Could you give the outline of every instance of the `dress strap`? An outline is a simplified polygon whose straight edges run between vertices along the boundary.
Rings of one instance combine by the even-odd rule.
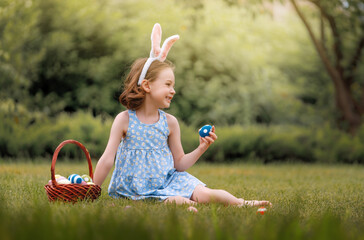
[[[166,118],[165,112],[162,110],[158,109],[160,115],[160,119],[164,121]]]
[[[162,123],[166,123],[164,124],[167,125],[167,120],[166,113],[162,110],[159,109],[160,118],[160,122]]]
[[[160,114],[160,120],[164,134],[167,136],[169,135],[169,130],[168,126],[167,117],[165,112],[161,110],[159,110]]]
[[[128,112],[129,116],[129,123],[131,118],[132,119],[135,120],[136,118],[136,112],[134,110],[130,110],[129,108]]]

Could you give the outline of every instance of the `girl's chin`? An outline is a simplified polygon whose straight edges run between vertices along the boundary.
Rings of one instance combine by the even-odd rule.
[[[171,103],[171,101],[167,101],[164,103],[164,107],[165,106],[169,107]]]
[[[170,107],[170,103],[166,103],[162,106],[164,107],[160,107],[163,109],[168,108]]]

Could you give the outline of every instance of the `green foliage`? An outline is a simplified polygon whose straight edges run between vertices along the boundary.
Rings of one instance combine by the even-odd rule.
[[[72,139],[79,141],[83,144],[90,150],[91,156],[101,156],[106,146],[111,126],[111,122],[110,118],[94,117],[89,113],[82,112],[78,112],[72,115],[66,113],[60,114],[54,118],[49,118],[40,113],[36,114],[25,111],[22,107],[15,116],[12,107],[20,105],[10,102],[6,105],[11,110],[0,112],[0,115],[3,122],[0,126],[0,142],[1,156],[10,157],[20,156],[33,158],[39,156],[48,157],[52,155],[55,149],[63,140]],[[66,146],[61,152],[60,156],[75,157],[84,157],[82,151],[75,147]]]
[[[168,56],[176,65],[176,95],[170,112],[186,123],[196,127],[209,122],[219,125],[250,124],[258,123],[273,124],[298,124],[303,125],[320,124],[333,115],[331,102],[332,93],[321,65],[299,20],[289,11],[281,18],[275,19],[264,11],[253,17],[248,10],[220,1],[192,1],[172,2],[164,0],[153,2],[144,0],[134,1],[75,1],[68,0],[32,1],[19,0],[15,1],[4,1],[0,7],[0,64],[1,100],[13,99],[32,111],[40,111],[48,115],[54,116],[63,111],[74,112],[80,109],[90,111],[95,115],[105,114],[116,115],[121,109],[116,99],[129,65],[137,58],[148,56],[150,45],[149,35],[154,22],[159,22],[163,27],[163,38],[178,33],[181,37]],[[306,99],[315,99],[309,103]]]
[[[311,128],[288,125],[265,126],[253,125],[246,127],[236,125],[232,126],[216,126],[216,132],[219,138],[202,157],[202,161],[217,162],[244,161],[261,161],[266,163],[280,161],[292,161],[330,163],[364,163],[364,127],[360,129],[358,135],[354,137],[346,134],[327,125],[321,128]],[[52,155],[55,149],[64,139],[75,139],[84,144],[93,157],[97,158],[102,155],[107,143],[112,122],[111,116],[93,117],[91,113],[79,111],[73,114],[62,113],[53,118],[49,118],[40,113],[29,112],[18,104],[9,103],[1,105],[0,117],[4,120],[0,126],[0,148],[2,157],[29,157],[33,158]],[[180,122],[182,142],[185,153],[193,151],[199,144],[197,129]],[[61,152],[61,156],[73,157],[82,157],[84,153],[75,147],[66,146]],[[14,106],[18,106],[16,116],[14,112]]]
[[[286,22],[275,20],[265,14],[252,19],[247,10],[243,8],[231,7],[227,8],[224,4],[218,3],[204,5],[203,11],[197,13],[199,19],[190,23],[182,33],[181,41],[175,46],[173,58],[176,58],[176,90],[175,103],[170,110],[188,124],[198,126],[208,122],[221,125],[243,124],[247,125],[257,122],[262,122],[267,124],[278,123],[313,124],[322,121],[319,114],[314,111],[311,104],[305,104],[301,99],[302,91],[300,85],[293,81],[290,75],[295,69],[290,72],[285,72],[283,67],[301,69],[300,74],[295,73],[293,78],[300,77],[302,82],[309,81],[304,74],[322,78],[317,69],[322,72],[322,67],[318,62],[316,53],[300,46],[310,46],[301,24],[287,13]],[[302,68],[308,58],[312,64],[306,68]],[[317,79],[318,83],[327,79]],[[278,60],[284,58],[284,63]]]
[[[161,23],[164,37],[179,33],[182,39],[176,43],[168,57],[176,66],[176,94],[169,112],[181,120],[182,140],[186,153],[192,150],[198,145],[197,128],[208,123],[218,126],[219,139],[204,156],[204,160],[216,162],[252,159],[267,162],[278,161],[332,162],[363,163],[364,129],[359,130],[357,137],[347,136],[333,129],[333,119],[337,116],[333,99],[334,90],[300,21],[290,9],[283,8],[283,13],[270,15],[260,8],[255,12],[240,6],[238,1],[193,1],[187,0],[175,2],[164,0],[153,1],[141,0],[90,1],[54,0],[6,0],[0,2],[0,113],[1,121],[0,144],[1,156],[12,157],[24,156],[33,157],[51,155],[58,144],[65,139],[75,139],[84,143],[96,157],[100,156],[106,144],[112,120],[107,116],[114,116],[123,109],[116,100],[129,65],[137,58],[148,56],[150,48],[150,31],[155,22]],[[353,34],[361,33],[357,20],[360,9],[357,1],[350,1],[344,12],[352,14]],[[319,30],[317,12],[305,7],[304,12],[312,15],[312,26]],[[355,41],[348,37],[342,40],[348,52],[354,51]],[[64,154],[71,157],[83,155],[76,150],[65,148]],[[340,2],[319,1],[332,11],[336,11],[332,4],[346,5]],[[361,61],[355,74],[355,81],[362,79],[363,70]],[[352,84],[352,91],[361,93],[361,81]],[[339,25],[340,29],[349,29],[350,21],[344,20]]]
[[[94,202],[80,202],[76,204],[49,203],[43,186],[47,183],[50,177],[50,162],[41,161],[36,163],[11,163],[1,162],[0,175],[0,229],[2,238],[7,239],[145,239],[235,239],[318,239],[322,240],[349,239],[361,239],[364,233],[363,184],[363,167],[346,165],[328,166],[299,164],[295,165],[209,164],[197,164],[188,171],[213,188],[222,188],[235,195],[247,199],[268,199],[274,204],[264,216],[256,215],[257,207],[249,208],[239,208],[214,204],[203,204],[196,206],[199,211],[197,214],[187,211],[187,206],[167,205],[152,201],[133,201],[125,199],[114,199],[108,196],[107,188],[111,175],[110,173],[102,187],[102,196]],[[82,173],[88,169],[85,163],[70,163],[60,162],[56,167],[56,172],[61,174]]]

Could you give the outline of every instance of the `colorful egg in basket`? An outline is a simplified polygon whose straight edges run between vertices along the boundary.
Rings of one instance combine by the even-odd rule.
[[[84,181],[88,183],[89,182],[93,182],[92,178],[89,176],[85,174],[81,176]]]
[[[56,149],[53,155],[51,169],[51,178],[52,184],[46,184],[44,187],[46,191],[49,201],[54,201],[58,200],[66,202],[70,202],[74,203],[79,201],[88,200],[92,201],[98,198],[101,194],[101,190],[100,186],[93,184],[79,184],[84,181],[80,176],[76,174],[82,181],[79,183],[73,182],[70,180],[72,184],[60,184],[56,181],[55,172],[55,165],[57,158],[59,152],[64,145],[72,143],[76,145],[82,149],[86,156],[88,162],[89,170],[89,175],[92,180],[93,176],[92,164],[91,160],[90,155],[86,148],[79,142],[75,140],[66,140],[61,143]],[[76,176],[75,179],[79,179]]]
[[[68,178],[68,180],[72,183],[81,184],[83,180],[81,176],[77,174],[71,174]]]

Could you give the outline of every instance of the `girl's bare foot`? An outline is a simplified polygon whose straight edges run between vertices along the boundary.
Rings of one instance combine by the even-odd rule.
[[[271,204],[269,201],[263,200],[245,200],[241,198],[238,199],[241,200],[241,204],[238,205],[239,207],[244,206],[252,206],[250,207],[259,206],[272,206],[272,202]]]

